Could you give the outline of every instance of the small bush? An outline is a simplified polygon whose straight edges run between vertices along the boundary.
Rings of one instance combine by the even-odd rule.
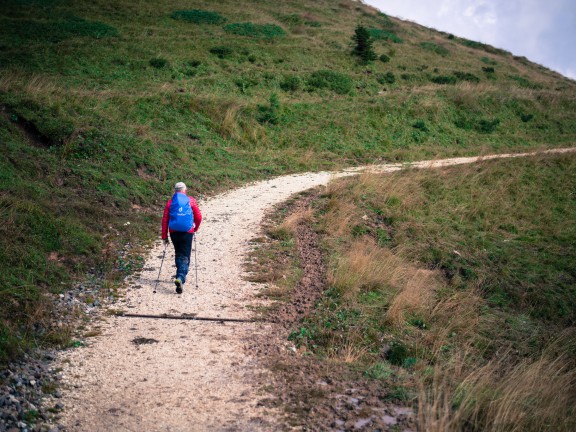
[[[218,46],[211,48],[209,51],[210,53],[216,55],[218,58],[223,59],[229,57],[233,52],[234,51],[230,48],[225,46]]]
[[[404,73],[400,75],[401,78],[406,81],[410,81],[414,79],[414,75],[406,73]]]
[[[382,84],[391,84],[395,83],[396,79],[394,73],[393,73],[389,71],[390,72],[388,72],[384,74],[378,74],[376,78],[379,83]]]
[[[542,89],[543,86],[541,84],[532,82],[526,78],[519,76],[511,75],[508,77],[515,81],[520,85],[520,87],[532,89]]]
[[[302,88],[302,81],[300,77],[296,76],[285,76],[283,80],[280,84],[280,88],[285,91],[289,92],[293,92],[298,90]]]
[[[449,50],[444,47],[440,45],[438,45],[432,42],[422,42],[421,41],[420,46],[426,50],[431,51],[442,56],[446,56],[450,53]]]
[[[333,91],[339,94],[346,94],[350,93],[353,87],[352,79],[347,75],[337,72],[329,70],[321,70],[313,73],[306,83],[311,87],[320,89],[325,88]]]
[[[384,63],[388,63],[390,61],[390,57],[388,55],[382,54],[381,56],[380,54],[379,60]]]
[[[482,69],[485,73],[490,74],[496,73],[495,72],[495,71],[494,67],[482,67]]]
[[[269,99],[269,105],[260,106],[258,107],[259,113],[257,120],[262,124],[269,124],[276,125],[280,121],[281,111],[279,98],[274,92]]]
[[[520,114],[521,121],[525,123],[528,122],[534,118],[534,115],[532,114],[527,114],[521,113],[523,114]]]
[[[453,73],[457,79],[463,81],[467,81],[476,83],[480,82],[480,79],[476,76],[470,73],[457,71]]]
[[[456,84],[457,80],[456,76],[438,75],[439,76],[432,77],[431,80],[433,83],[440,84]]]
[[[495,131],[500,122],[500,120],[499,119],[495,119],[491,120],[481,119],[478,123],[475,128],[478,132],[487,134]]]
[[[173,12],[171,16],[173,19],[185,21],[197,24],[213,24],[215,25],[224,23],[227,19],[216,12],[194,9],[192,10],[182,10]]]
[[[275,24],[256,24],[249,22],[243,23],[234,23],[226,25],[224,29],[226,32],[237,35],[244,36],[262,38],[272,38],[286,35],[286,32],[279,26]]]
[[[153,58],[149,60],[149,65],[157,69],[161,69],[167,66],[168,65],[168,61],[166,59],[160,58]]]
[[[425,122],[422,120],[417,120],[416,122],[412,124],[413,129],[414,128],[425,132],[429,130],[428,129],[426,126]]]
[[[389,31],[373,28],[369,28],[368,31],[371,37],[376,40],[390,41],[396,43],[403,43],[403,40],[394,33]]]

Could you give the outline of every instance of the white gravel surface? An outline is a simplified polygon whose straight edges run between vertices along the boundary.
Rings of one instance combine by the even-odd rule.
[[[65,407],[61,421],[71,431],[231,431],[275,430],[281,419],[280,413],[258,406],[260,384],[266,381],[267,371],[261,369],[256,358],[246,354],[243,348],[246,340],[256,334],[269,332],[271,328],[261,323],[222,324],[210,322],[110,317],[102,325],[103,335],[88,339],[88,346],[62,352],[57,362],[63,370],[63,402]],[[209,199],[199,203],[204,218],[197,241],[199,288],[194,287],[194,251],[189,276],[182,295],[176,295],[171,278],[175,271],[172,245],[168,247],[157,294],[153,292],[164,246],[159,243],[150,252],[140,277],[129,280],[125,300],[119,307],[130,313],[147,314],[167,314],[195,313],[200,316],[246,318],[252,317],[249,306],[257,304],[254,295],[260,287],[243,279],[243,262],[249,250],[249,240],[258,234],[260,223],[267,209],[298,192],[320,185],[325,185],[334,176],[353,175],[365,169],[381,172],[401,170],[402,165],[384,165],[349,170],[337,174],[325,172],[286,176],[253,184]],[[422,168],[475,162],[481,158],[458,158],[446,160],[411,164]],[[136,345],[131,341],[138,337],[156,339],[157,343]],[[552,152],[572,151],[576,149],[552,150]]]

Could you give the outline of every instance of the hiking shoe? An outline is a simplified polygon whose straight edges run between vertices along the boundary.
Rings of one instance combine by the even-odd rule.
[[[176,286],[176,293],[181,294],[183,290],[183,286],[182,282],[180,278],[176,278],[174,282]]]

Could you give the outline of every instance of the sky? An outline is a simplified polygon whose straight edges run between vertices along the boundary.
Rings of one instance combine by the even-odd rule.
[[[517,56],[525,56],[531,61],[540,64],[576,80],[576,0],[392,0],[363,0],[368,4],[374,6],[386,14],[411,21],[465,38],[489,44],[506,50]]]

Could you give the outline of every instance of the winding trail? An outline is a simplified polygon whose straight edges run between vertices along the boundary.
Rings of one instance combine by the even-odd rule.
[[[226,323],[142,319],[110,316],[101,324],[102,335],[89,339],[89,346],[62,352],[57,365],[63,369],[62,401],[65,407],[61,421],[71,431],[240,431],[275,430],[282,421],[282,414],[259,405],[258,401],[267,395],[258,393],[269,372],[261,369],[257,357],[245,354],[244,345],[256,334],[269,334],[271,328],[263,323]],[[285,176],[252,184],[211,198],[199,203],[204,219],[198,238],[199,289],[194,289],[194,271],[192,267],[182,296],[175,294],[171,278],[174,273],[172,245],[168,247],[158,291],[155,295],[152,289],[158,273],[163,246],[159,243],[153,248],[140,275],[128,280],[126,295],[120,306],[125,311],[138,314],[169,314],[196,313],[200,316],[251,318],[251,308],[259,304],[254,296],[260,285],[243,280],[243,263],[250,249],[249,242],[256,234],[267,210],[298,192],[320,185],[326,185],[332,178],[357,174],[363,171],[392,172],[402,169],[402,163],[348,169],[340,173],[322,172]],[[413,163],[412,167],[427,168],[470,163],[488,159],[529,156],[537,154],[575,152],[576,147],[537,153],[461,158]],[[134,344],[133,340],[140,337],[158,341],[148,344]]]

